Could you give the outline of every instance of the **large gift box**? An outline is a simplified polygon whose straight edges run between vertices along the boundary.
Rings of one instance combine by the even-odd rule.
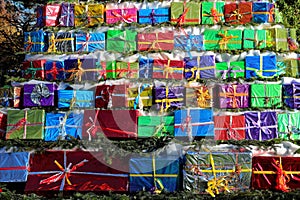
[[[84,25],[93,26],[98,25],[103,23],[104,21],[104,11],[105,13],[104,5],[102,4],[91,4],[85,5],[79,4],[75,4],[74,10],[75,20],[75,26],[86,26]]]
[[[46,52],[48,47],[46,43],[46,38],[47,34],[42,30],[38,30],[40,31],[24,32],[24,48],[25,52]]]
[[[274,23],[275,13],[275,9],[274,4],[267,2],[253,2],[252,11],[253,17],[252,21],[256,23]]]
[[[116,78],[138,78],[139,73],[139,63],[137,62],[129,62],[117,61],[116,66],[116,71],[115,69],[116,74]]]
[[[289,139],[294,140],[299,140],[300,138],[300,112],[286,112],[284,113],[279,113],[277,114],[278,122],[278,130],[279,138],[281,138],[287,140]]]
[[[105,50],[105,33],[99,32],[94,32],[90,33],[79,33],[75,34],[75,51],[78,52],[93,52],[101,50]]]
[[[240,2],[236,3],[231,3],[225,4],[224,8],[225,22],[232,24],[243,24],[250,23],[252,20],[252,2]]]
[[[52,53],[53,52],[65,53],[68,52],[74,52],[74,36],[73,32],[68,32],[60,31],[56,33],[55,34],[51,32],[52,33],[48,33],[48,41],[49,43],[48,52]]]
[[[58,90],[58,108],[90,108],[94,107],[94,92],[91,90],[77,90],[73,89],[75,90]]]
[[[214,130],[213,113],[211,109],[210,109],[209,109],[187,108],[189,109],[180,110],[176,110],[174,113],[174,119],[175,123],[174,127],[175,127],[174,133],[175,137],[187,137],[192,138],[190,137],[209,136],[214,136]]]
[[[128,101],[127,88],[130,87],[126,84],[122,84],[124,85],[99,85],[96,87],[95,100],[95,107],[98,108],[105,108],[105,109],[109,108],[113,108],[128,107]]]
[[[243,61],[234,61],[232,62],[224,62],[216,63],[216,77],[219,78],[223,79],[232,78],[236,79],[237,78],[244,78],[245,74],[245,62]]]
[[[269,55],[265,56],[261,55],[259,56],[246,56],[245,60],[246,72],[246,79],[253,78],[251,77],[267,78],[271,78],[278,75],[279,69],[278,71],[276,60],[276,56],[274,55]]]
[[[91,191],[96,192],[106,192],[111,191],[120,192],[124,192],[128,191],[128,157],[126,157],[127,161],[127,165],[125,159],[120,157],[116,158],[113,158],[109,161],[104,158],[107,157],[103,151],[84,151],[78,150],[76,151],[49,151],[39,154],[31,154],[30,159],[30,169],[25,189],[27,193],[31,192],[43,194],[48,194],[49,191],[56,192],[62,191],[85,192]]]
[[[47,60],[45,63],[45,79],[48,81],[62,81],[66,80],[65,68],[64,61],[62,60]]]
[[[186,88],[186,99],[185,97],[186,102],[187,103],[185,103],[187,107],[194,107],[207,108],[212,106],[212,92],[211,87],[210,87],[203,85],[198,85],[194,86],[190,85],[187,85]]]
[[[7,126],[7,113],[0,110],[0,139],[4,139],[5,137]]]
[[[278,84],[271,84],[265,83],[267,84],[252,84],[251,87],[251,107],[254,108],[273,108],[271,107],[280,108],[282,105],[282,85]]]
[[[60,140],[69,139],[72,137],[77,139],[81,139],[82,137],[83,114],[83,111],[77,110],[76,111],[51,113],[47,113],[46,115],[45,132],[45,141],[53,141]]]
[[[263,112],[247,112],[244,114],[245,118],[246,126],[246,139],[253,140],[261,140],[259,141],[274,139],[274,138],[278,138],[277,125],[277,117],[276,112],[272,112],[267,111]]]
[[[219,101],[218,103],[220,108],[248,108],[249,106],[249,84],[221,84],[217,87],[218,91]]]
[[[26,182],[28,174],[29,164],[29,159],[30,153],[28,152],[17,152],[9,153],[3,152],[5,153],[0,153],[0,181],[1,183],[6,182]]]
[[[185,99],[184,101],[185,93],[185,88],[181,86],[166,86],[162,87],[155,87],[154,90],[155,102],[157,106],[158,110],[159,108],[161,112],[166,111],[170,108],[179,108],[183,106],[184,106]]]
[[[198,2],[172,2],[171,5],[171,23],[179,25],[179,26],[183,24],[200,24],[201,20],[201,16],[200,13],[201,7],[200,9],[201,4]]]
[[[138,41],[138,47],[137,47],[139,51],[172,51],[174,48],[174,32],[172,31],[166,31],[166,32],[146,33],[138,33],[138,37],[137,35]]]
[[[206,29],[204,32],[204,44],[205,50],[237,50],[242,49],[242,30],[235,29],[229,30],[220,30]]]
[[[13,96],[13,87],[6,85],[1,88],[0,89],[0,107],[13,107],[14,103]]]
[[[127,99],[128,103],[128,107],[134,108],[135,109],[139,108],[141,109],[144,107],[151,107],[153,102],[152,88],[153,87],[148,84],[142,84],[142,83],[137,86],[127,88],[127,92],[128,96]]]
[[[106,9],[106,23],[110,24],[114,24],[120,22],[130,23],[137,22],[137,8],[123,8],[121,9]]]
[[[146,78],[144,79],[152,78],[153,69],[153,65],[154,61],[152,58],[146,58],[140,57],[139,60],[139,78]]]
[[[152,137],[171,136],[175,135],[174,134],[174,116],[139,116],[138,119],[138,136],[139,138]]]
[[[146,8],[148,9],[139,9],[139,17],[138,19],[140,24],[150,24],[154,25],[155,24],[164,23],[169,21],[169,8],[160,8],[152,9]]]
[[[191,57],[186,57],[184,58],[185,66],[185,77],[188,81],[193,80],[206,79],[211,78],[215,78],[216,74],[216,72],[215,67],[216,69],[215,62],[215,55],[202,55],[204,56],[200,56],[189,58]]]
[[[179,80],[183,79],[184,63],[184,61],[180,60],[173,60],[167,59],[169,60],[154,59],[153,66],[153,71],[152,78],[161,79],[175,79]]]
[[[175,35],[174,38],[174,49],[188,52],[193,51],[203,51],[204,49],[204,40],[203,35],[194,35],[190,33],[183,35]]]
[[[300,90],[299,92],[300,84],[300,80],[298,79],[293,79],[292,81],[288,82],[283,82],[283,86],[282,84],[283,90],[283,96],[284,104],[288,107],[294,109],[299,109],[300,107]]]
[[[59,26],[68,27],[73,27],[75,25],[74,18],[74,10],[75,4],[64,2],[62,3],[61,4],[61,10],[59,20]]]
[[[163,190],[169,192],[175,192],[181,189],[181,159],[177,157],[173,156],[153,156],[151,157],[132,157],[129,162],[129,178],[130,182],[129,186],[129,191],[133,193],[146,190],[146,191],[158,194],[162,192]]]
[[[216,115],[214,116],[215,134],[215,140],[241,140],[245,139],[245,116],[243,115]]]
[[[106,44],[107,48],[106,49],[107,51],[125,53],[135,51],[136,51],[136,39],[137,33],[136,31],[128,30],[108,30],[107,33],[107,39]]]
[[[204,1],[206,2],[202,2],[202,24],[214,24],[222,22],[224,22],[224,8],[225,2],[217,1],[212,2],[208,2]]]
[[[251,181],[252,161],[252,156],[251,152],[198,152],[188,151],[185,157],[185,163],[183,167],[183,189],[198,194],[207,193],[214,197],[221,192],[228,192],[242,190],[249,190]]]
[[[31,61],[24,61],[23,64],[23,68],[22,68],[24,72],[23,74],[23,78],[28,79],[39,79],[44,80],[45,76],[44,67],[46,60],[35,60]]]
[[[7,124],[6,135],[6,139],[43,139],[44,137],[44,123],[45,111],[43,110],[8,110],[7,113]]]
[[[59,4],[48,4],[44,6],[43,7],[43,14],[44,26],[57,26],[59,23],[59,19],[61,11],[61,5]]]
[[[55,94],[57,90],[57,84],[55,83],[45,83],[41,82],[36,84],[26,83],[24,84],[23,95],[23,105],[24,107],[28,107],[43,106],[41,107],[48,106],[55,106]]]
[[[245,29],[243,32],[243,48],[246,49],[261,49],[266,48],[266,30],[262,30],[254,29],[256,30],[250,29]]]

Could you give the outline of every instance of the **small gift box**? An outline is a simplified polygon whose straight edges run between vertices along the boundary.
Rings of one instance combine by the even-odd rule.
[[[74,10],[75,4],[69,3],[65,2],[67,3],[61,3],[61,10],[59,20],[59,26],[68,27],[73,27],[75,25],[74,20]]]
[[[183,78],[184,65],[184,61],[176,60],[169,60],[171,59],[166,60],[154,59],[153,66],[153,71],[152,78],[163,79],[173,79],[182,80]]]
[[[295,77],[299,75],[300,59],[286,59],[285,61],[284,59],[284,63],[286,67],[285,72],[286,72],[286,76],[291,77]]]
[[[19,182],[26,182],[27,180],[28,173],[29,167],[29,159],[30,153],[28,152],[14,152],[12,153],[0,153],[1,162],[0,163],[0,181],[1,183],[6,182],[14,182],[12,183]]]
[[[175,128],[174,133],[175,137],[186,137],[186,136],[190,138],[195,137],[210,136],[214,136],[214,131],[213,113],[211,109],[199,109],[197,108],[193,109],[189,108],[189,109],[180,110],[176,110],[174,113]]]
[[[258,23],[274,23],[275,13],[275,8],[274,4],[267,2],[253,2],[252,10],[253,18],[252,17],[253,22]]]
[[[137,8],[123,8],[121,9],[106,9],[106,23],[110,24],[114,24],[120,22],[130,23],[137,22]]]
[[[154,60],[150,58],[146,58],[140,57],[139,60],[139,78],[146,78],[144,79],[152,78],[153,70],[153,66]]]
[[[248,108],[249,106],[249,84],[220,84],[218,87],[218,94],[219,98],[220,98],[218,103],[220,108],[230,108],[228,109],[237,108]]]
[[[250,23],[252,20],[252,2],[239,2],[237,3],[231,3],[225,4],[224,9],[225,18],[225,22],[232,24],[243,24]]]
[[[278,122],[278,130],[279,138],[281,138],[287,140],[299,140],[300,138],[300,116],[300,112],[288,112],[284,113],[279,113],[277,114]]]
[[[101,50],[105,50],[105,33],[98,32],[95,32],[91,33],[79,33],[75,34],[75,46],[76,52],[93,52]]]
[[[204,49],[204,43],[203,45],[204,40],[203,35],[193,35],[189,33],[190,34],[184,35],[180,35],[174,36],[174,49],[188,52],[193,51],[203,51]]]
[[[103,80],[108,79],[115,79],[116,77],[116,61],[107,61],[105,62],[100,62],[101,67],[100,68],[102,69],[99,69],[99,77],[105,79]],[[97,63],[96,64],[97,66]]]
[[[154,9],[141,9],[137,12],[139,12],[139,23],[142,24],[150,24],[154,25],[155,24],[164,23],[169,21],[169,8],[158,8]]]
[[[45,133],[45,141],[54,141],[68,139],[72,138],[81,139],[82,137],[83,114],[83,111],[71,111],[73,112],[68,112],[48,113],[46,114]]]
[[[104,109],[110,108],[108,109],[113,108],[128,107],[128,101],[127,92],[127,88],[130,87],[126,84],[122,84],[124,85],[99,85],[96,87],[95,102],[95,107],[98,108],[106,108]]]
[[[37,79],[44,80],[45,76],[44,67],[46,60],[34,60],[32,61],[27,61],[23,62],[23,68],[22,68],[24,71],[23,78],[28,79]]]
[[[82,66],[82,59],[78,58],[69,58],[71,59],[66,59],[64,60],[65,76],[65,80],[68,81],[73,81],[78,79],[79,78],[78,76],[80,72],[82,72],[82,67],[80,67],[81,69],[79,69],[79,65],[80,66]]]
[[[58,90],[58,108],[69,108],[71,109],[75,107],[76,108],[90,108],[94,107],[94,92],[91,90]]]
[[[64,61],[47,60],[45,63],[45,74],[46,78],[44,78],[48,81],[62,81],[66,80],[65,72]]]
[[[13,98],[13,87],[12,87],[5,85],[4,87],[0,88],[0,106],[5,107],[13,107],[14,103]]]
[[[271,84],[265,83],[267,84],[252,84],[251,87],[251,107],[254,108],[280,108],[282,105],[282,85],[280,84]]]
[[[173,136],[174,136],[174,116],[139,116],[138,119],[138,136],[139,138],[152,137]]]
[[[44,6],[43,9],[44,26],[57,26],[59,23],[59,18],[61,11],[61,5],[59,4],[48,4]]]
[[[138,47],[137,47],[139,51],[172,51],[174,48],[174,32],[172,31],[166,31],[166,32],[146,33],[139,33],[137,37],[138,37]]]
[[[219,78],[223,79],[232,78],[236,79],[237,78],[244,78],[245,74],[245,62],[243,61],[234,61],[232,62],[224,62],[216,63],[216,77]]]
[[[100,70],[96,68],[96,63],[97,59],[91,57],[85,56],[87,57],[83,57],[80,59],[78,59],[78,64],[77,69],[75,69],[73,73],[74,79],[74,80],[78,82],[89,81],[98,81],[99,71]],[[73,70],[69,70],[67,71],[71,71]]]
[[[288,82],[284,82],[282,86],[283,88],[283,94],[284,104],[288,107],[294,109],[299,109],[300,107],[300,98],[299,100],[300,94],[300,90],[299,92],[300,84],[300,80],[298,79],[292,79],[292,80]]]
[[[5,138],[6,131],[7,127],[7,113],[5,112],[0,111],[0,138],[1,140]]]
[[[120,157],[116,158],[111,158],[110,162],[105,159],[107,155],[101,151],[83,151],[79,150],[75,151],[52,151],[54,150],[32,155],[30,157],[30,169],[27,182],[25,188],[25,193],[49,194],[49,191],[54,192],[70,191],[75,192],[109,192],[113,191],[120,192],[124,192],[128,191],[128,172],[128,161],[128,156],[124,157],[127,159],[127,165],[125,159]]]
[[[141,109],[144,107],[151,107],[152,105],[153,100],[152,93],[152,86],[151,86],[148,84],[141,84],[137,87],[133,87],[127,88],[128,97],[127,99],[128,103],[128,107],[134,108],[135,109],[139,108]]]
[[[208,2],[204,1],[206,2],[202,2],[202,24],[214,24],[222,22],[224,22],[224,8],[225,2],[217,1],[212,2]]]
[[[7,122],[6,139],[44,139],[44,123],[45,111],[43,110],[8,110],[7,113]]]
[[[297,29],[293,28],[287,28],[287,34],[288,38],[287,39],[288,43],[288,47],[290,51],[294,51],[299,49],[299,45],[297,41],[297,32],[296,34]]]
[[[174,86],[168,87],[170,86],[167,86],[163,87],[156,87],[154,88],[155,102],[157,104],[157,108],[160,109],[161,112],[166,111],[170,108],[179,108],[183,106],[184,106],[185,99],[184,101],[185,93],[185,88],[181,86]]]
[[[43,14],[44,12],[44,6],[37,6],[36,11],[36,20],[37,18],[36,25],[37,27],[41,27],[45,26]]]
[[[191,57],[188,57],[184,58],[185,66],[185,77],[188,81],[193,80],[206,79],[211,78],[215,78],[215,72],[216,74],[215,67],[215,55],[203,55],[205,56],[200,56],[189,58]]]
[[[136,39],[137,33],[136,31],[126,30],[108,30],[107,33],[107,39],[106,44],[107,48],[106,49],[107,51],[124,53],[129,52],[136,51]]]
[[[265,56],[261,55],[259,56],[246,56],[245,60],[246,72],[246,79],[253,78],[251,77],[267,78],[271,78],[275,76],[278,76],[278,73],[279,71],[277,67],[276,55],[267,55]]]
[[[23,105],[24,107],[28,107],[43,106],[41,107],[48,106],[55,106],[55,93],[57,90],[57,84],[55,83],[41,83],[43,82],[35,84],[25,83],[24,86],[23,101]]]
[[[48,52],[57,52],[61,53],[70,52],[74,52],[74,36],[72,32],[64,32],[60,31],[62,32],[58,32],[55,34],[53,33],[49,33],[48,35],[49,45]]]
[[[245,116],[241,115],[216,115],[214,116],[214,120],[215,130],[214,128],[215,134],[215,140],[241,140],[245,139]]]
[[[288,38],[288,29],[284,28],[271,28],[273,29],[268,29],[269,38],[268,43],[272,43],[273,45],[271,46],[275,46],[275,50],[278,51],[289,51]]]
[[[171,2],[171,23],[179,25],[179,26],[183,24],[200,24],[201,20],[200,12],[201,8],[200,9],[201,4],[198,2]]]
[[[158,194],[162,192],[160,191],[175,192],[181,188],[180,184],[181,168],[181,159],[177,157],[173,156],[153,156],[151,157],[132,157],[129,162],[129,176],[130,184],[129,192],[134,193],[140,191],[147,191],[152,192]]]
[[[259,30],[245,29],[243,32],[243,48],[246,49],[261,49],[266,48],[266,30]]]
[[[75,20],[75,26],[86,26],[84,25],[93,26],[98,25],[103,23],[104,21],[104,11],[105,13],[104,5],[102,4],[93,4],[83,5],[75,4],[74,10]]]
[[[268,140],[276,138],[278,138],[277,125],[277,117],[276,112],[271,112],[265,111],[267,112],[247,112],[244,114],[245,118],[246,126],[246,139],[251,140],[260,140],[258,141]]]
[[[46,38],[47,34],[42,30],[38,30],[40,31],[24,32],[24,48],[25,52],[46,52],[48,47],[46,43]]]
[[[190,85],[186,86],[186,106],[189,107],[194,107],[207,108],[212,106],[212,91],[210,87],[202,85],[192,86],[188,86]]]
[[[139,73],[139,63],[137,62],[125,62],[117,61],[116,66],[116,78],[138,78]]]
[[[208,29],[204,31],[204,46],[206,50],[237,50],[242,49],[242,30],[235,29],[229,30],[216,30]]]
[[[14,108],[18,108],[22,107],[23,103],[23,95],[22,97],[23,91],[23,87],[19,85],[20,86],[14,86],[13,89],[13,106]]]

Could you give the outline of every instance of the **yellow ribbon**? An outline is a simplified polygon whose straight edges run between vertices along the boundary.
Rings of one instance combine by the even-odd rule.
[[[54,162],[58,167],[60,170],[64,172],[65,170],[56,159]],[[66,171],[66,174],[65,179],[68,184],[68,185],[72,185],[70,180],[69,179],[68,173]]]
[[[243,16],[244,15],[240,14],[240,10],[239,9],[235,9],[237,10],[234,10],[230,16],[231,17],[237,17],[237,20],[240,20]]]
[[[216,67],[214,66],[208,66],[200,68],[200,61],[201,57],[199,55],[197,58],[197,66],[195,66],[189,69],[185,69],[185,72],[192,72],[192,73],[191,77],[186,80],[191,81],[189,80],[194,79],[194,81],[199,80],[200,78],[200,71],[203,70],[213,69]],[[195,75],[196,72],[196,77]]]
[[[166,88],[166,98],[164,99],[156,99],[155,102],[157,103],[161,103],[160,113],[161,112],[169,110],[167,109],[171,107],[171,102],[179,101],[183,101],[184,99],[182,98],[168,99],[169,89],[167,85]],[[164,107],[164,102],[165,104],[165,110]]]
[[[156,33],[156,38],[153,42],[141,41],[137,43],[142,44],[146,44],[151,45],[149,49],[147,50],[154,50],[159,49],[157,50],[162,50],[159,44],[160,43],[174,43],[174,40],[160,40],[158,37],[158,33]],[[157,45],[157,49],[156,47]]]
[[[75,39],[73,38],[66,38],[56,39],[54,33],[52,33],[50,37],[50,44],[51,44],[48,49],[48,52],[56,52],[56,44],[54,43],[59,42],[73,40]]]
[[[170,67],[170,61],[169,59],[167,64],[168,65],[164,64],[163,74],[167,79],[168,77],[168,75],[171,74],[171,77],[174,71],[174,68]]]
[[[163,184],[162,183],[156,176],[156,171],[155,158],[153,154],[152,157],[152,162],[153,172],[154,184],[155,188],[154,193],[158,194],[161,193],[164,188]],[[157,182],[158,184],[160,188],[160,190],[157,186]]]
[[[28,51],[30,51],[32,47],[33,44],[41,44],[41,45],[45,43],[43,42],[32,42],[31,36],[29,34],[28,37],[27,42],[25,42],[27,45],[28,43],[28,45],[25,50]]]
[[[232,35],[227,36],[227,32],[226,30],[224,34],[220,33],[217,34],[222,37],[220,41],[219,42],[220,48],[222,49],[226,49],[227,47],[227,45],[231,39],[238,38],[238,36],[234,36]],[[241,41],[238,42],[241,43]]]

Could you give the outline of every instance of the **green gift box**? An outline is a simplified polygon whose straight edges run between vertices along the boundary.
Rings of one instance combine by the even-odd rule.
[[[171,5],[171,23],[174,24],[200,24],[201,20],[200,9],[201,11],[200,6],[201,4],[197,2],[185,2],[187,3],[181,2],[172,2]]]
[[[256,108],[272,108],[270,107],[280,108],[282,105],[282,85],[278,84],[252,84],[251,87],[251,107]]]
[[[224,22],[224,8],[225,2],[209,2],[205,1],[203,2],[202,3],[202,24],[215,24],[220,22]]]
[[[242,30],[216,30],[208,29],[204,31],[204,42],[205,50],[220,50],[218,49],[227,50],[237,50],[242,48]]]
[[[128,102],[128,106],[134,108],[134,109],[141,108],[141,106],[146,107],[150,107],[153,105],[152,86],[151,86],[147,84],[144,84],[139,87],[129,88],[127,88],[128,97],[127,98]]]
[[[138,137],[142,137],[163,136],[174,136],[174,116],[141,116],[139,117],[138,118]]]
[[[294,59],[288,59],[284,61],[284,63],[286,67],[285,72],[286,72],[286,76],[293,77],[295,77],[299,75],[300,60]]]
[[[288,112],[286,113],[278,113],[277,117],[278,121],[278,126],[279,138],[286,139],[290,139],[299,140],[300,138],[300,112]]]
[[[116,77],[119,78],[138,78],[139,76],[139,64],[136,62],[131,63],[129,62],[117,62],[116,67]]]
[[[275,47],[275,50],[278,51],[280,50],[287,51],[289,50],[288,43],[288,39],[287,41],[288,36],[288,32],[286,28],[274,28],[272,29],[268,29],[267,32],[267,46],[270,47]]]
[[[255,30],[247,29],[243,31],[244,36],[243,37],[243,48],[246,49],[261,49],[266,48],[266,30]]]
[[[8,110],[7,113],[7,126],[6,139],[44,139],[44,129],[45,115],[45,111],[43,110]]]
[[[101,62],[101,71],[99,68],[99,77],[103,79],[115,79],[116,77],[116,61],[107,61],[105,62]]]
[[[224,62],[216,63],[216,69],[217,73],[216,74],[217,78],[227,79],[228,78],[244,78],[245,74],[245,62],[243,61],[235,61],[233,62]]]
[[[124,53],[129,52],[136,51],[136,41],[137,33],[136,31],[126,30],[108,30],[107,33],[107,51]]]

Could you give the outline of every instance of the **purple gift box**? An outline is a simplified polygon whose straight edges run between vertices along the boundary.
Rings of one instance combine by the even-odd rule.
[[[278,138],[277,125],[277,117],[276,112],[248,112],[243,115],[245,115],[246,125],[246,139],[251,140],[261,140],[259,141],[274,139],[274,138]]]
[[[96,69],[96,63],[97,59],[93,58],[83,58],[79,64],[78,70],[79,70],[78,74],[77,79],[76,81],[80,82],[89,80],[90,81],[97,81],[99,73],[98,74],[99,69]]]
[[[248,108],[249,106],[249,85],[247,84],[221,84],[223,85],[219,85],[219,88],[218,95],[220,99],[219,102],[219,107],[222,108]]]
[[[184,58],[185,66],[185,78],[188,80],[198,80],[204,78],[215,78],[216,76],[215,57],[215,55],[204,55],[206,56],[202,56],[192,57],[193,58],[188,57]]]
[[[294,80],[289,84],[283,84],[283,91],[284,101],[285,105],[289,107],[290,108],[295,109],[299,109],[300,107],[300,83],[299,79],[295,80]]]
[[[23,103],[24,107],[47,106],[54,106],[55,100],[54,96],[57,89],[57,87],[56,83],[38,83],[36,84],[24,84],[24,88]]]
[[[63,26],[67,27],[74,26],[74,8],[75,4],[67,3],[62,3],[61,6],[61,14],[59,20],[59,26]]]
[[[155,87],[154,94],[155,92],[155,103],[157,104],[157,108],[161,110],[161,111],[166,110],[171,107],[179,108],[183,106],[184,106],[185,88],[182,86],[176,86],[170,87],[166,86],[168,87]]]

